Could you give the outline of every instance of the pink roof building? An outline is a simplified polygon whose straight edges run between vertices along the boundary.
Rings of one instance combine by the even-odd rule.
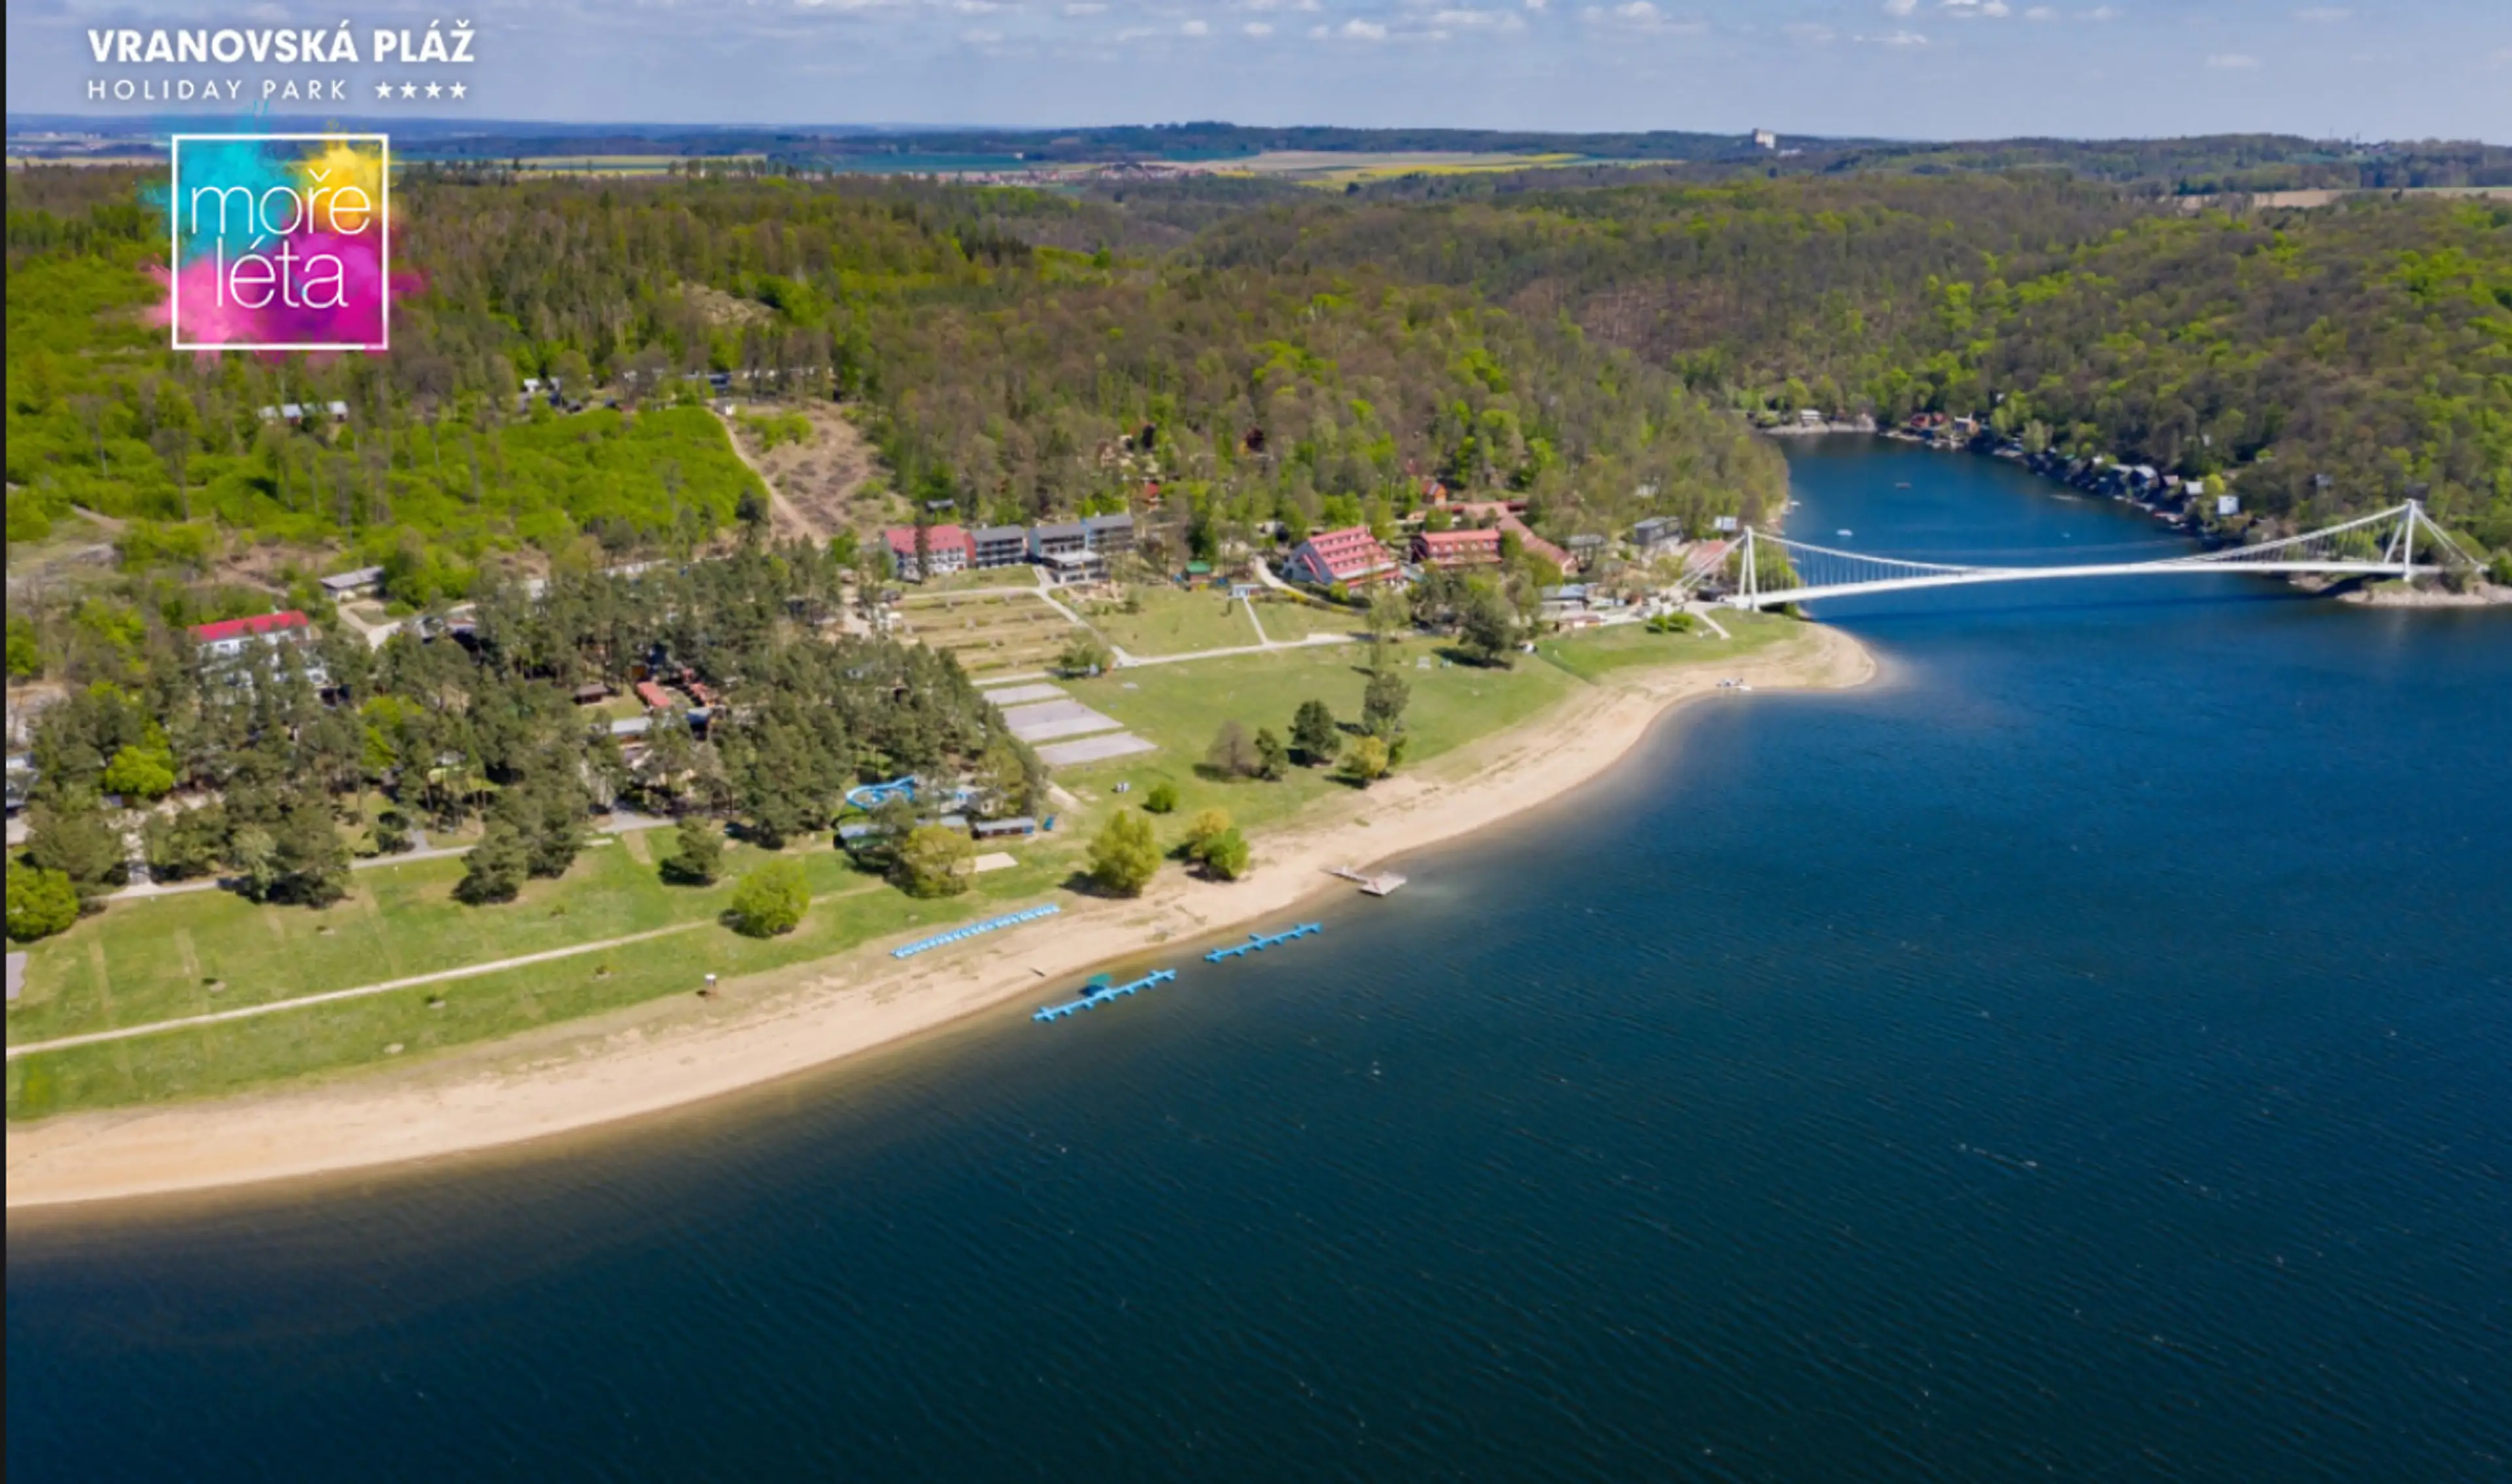
[[[1394,560],[1365,527],[1351,527],[1315,533],[1293,551],[1286,565],[1289,577],[1320,586],[1362,585],[1395,576],[1397,569]]]

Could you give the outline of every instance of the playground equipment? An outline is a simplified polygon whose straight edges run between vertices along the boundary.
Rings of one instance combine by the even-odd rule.
[[[886,782],[860,786],[846,791],[844,801],[850,806],[869,811],[895,798],[903,798],[912,803],[918,801],[922,780],[910,775]],[[981,791],[973,787],[962,786],[949,791],[947,805],[953,809],[964,809],[979,799]]]

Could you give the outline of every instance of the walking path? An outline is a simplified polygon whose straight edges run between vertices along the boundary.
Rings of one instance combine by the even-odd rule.
[[[170,1031],[250,1018],[306,1006],[378,995],[428,984],[466,978],[637,943],[712,924],[711,919],[700,919],[608,940],[571,946],[378,983],[221,1011],[8,1046],[5,1059],[14,1061],[22,1055],[124,1039]]]

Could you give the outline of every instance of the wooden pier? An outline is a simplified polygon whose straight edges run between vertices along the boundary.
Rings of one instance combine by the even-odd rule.
[[[1368,874],[1350,867],[1327,868],[1329,874],[1357,883],[1366,894],[1385,898],[1406,883],[1408,878],[1396,873]]]

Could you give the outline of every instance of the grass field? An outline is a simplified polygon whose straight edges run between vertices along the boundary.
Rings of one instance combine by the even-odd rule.
[[[1691,634],[1651,634],[1635,623],[1539,641],[1538,656],[1584,680],[1596,681],[1617,670],[1742,655],[1762,648],[1799,630],[1794,620],[1758,612],[1720,613],[1719,621],[1734,637],[1724,642],[1704,625]]]
[[[1115,603],[1094,604],[1081,614],[1108,642],[1135,655],[1169,655],[1259,644],[1259,634],[1249,622],[1244,605],[1229,599],[1226,592],[1145,584],[1128,590],[1140,611],[1127,612]]]
[[[1171,781],[1182,795],[1176,828],[1200,807],[1223,806],[1244,827],[1279,821],[1313,801],[1346,791],[1327,768],[1297,767],[1284,782],[1207,779],[1198,768],[1223,721],[1236,720],[1252,734],[1263,725],[1288,740],[1292,715],[1306,699],[1323,699],[1341,722],[1357,722],[1366,680],[1364,648],[1337,646],[1275,651],[1132,670],[1068,684],[1074,695],[1160,745],[1160,752],[1058,771],[1067,786],[1102,797],[1117,780],[1133,780],[1137,797],[1155,781]],[[1442,663],[1430,640],[1412,640],[1397,645],[1398,658],[1413,694],[1404,719],[1409,735],[1406,767],[1416,767],[1472,739],[1521,722],[1564,697],[1579,682],[1558,668],[1525,659],[1507,671]],[[1415,668],[1426,657],[1433,669]]]
[[[1269,638],[1277,642],[1297,642],[1318,634],[1358,634],[1366,632],[1366,623],[1361,614],[1285,597],[1277,596],[1256,605],[1256,614]]]
[[[222,891],[124,903],[31,950],[26,998],[7,1019],[12,1043],[216,1011],[474,964],[687,922],[689,930],[560,960],[232,1022],[28,1056],[8,1064],[9,1117],[218,1093],[374,1063],[395,1043],[412,1057],[694,990],[709,971],[728,977],[835,955],[870,939],[978,916],[1006,902],[1036,898],[1068,876],[1081,841],[1065,834],[1019,849],[1020,867],[979,877],[962,897],[921,902],[856,871],[822,838],[788,853],[805,864],[815,901],[800,930],[766,942],[740,937],[713,920],[728,902],[734,879],[766,855],[737,843],[726,851],[727,878],[715,888],[673,888],[617,843],[590,850],[563,879],[532,882],[516,903],[473,909],[450,900],[459,862],[432,861],[358,873],[354,895],[325,911],[255,906]],[[232,988],[212,995],[207,979],[221,978]]]

